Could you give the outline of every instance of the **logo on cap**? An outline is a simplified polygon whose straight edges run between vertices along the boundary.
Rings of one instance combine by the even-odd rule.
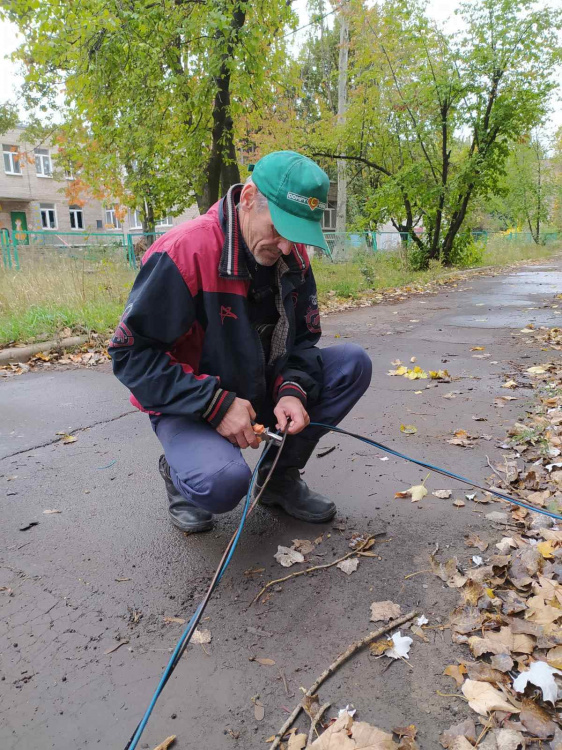
[[[311,211],[313,211],[318,208],[325,210],[328,206],[315,197],[307,197],[291,192],[287,192],[287,199],[295,202],[308,205]]]

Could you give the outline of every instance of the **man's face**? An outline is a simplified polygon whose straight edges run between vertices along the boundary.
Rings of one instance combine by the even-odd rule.
[[[274,227],[269,208],[265,205],[259,205],[255,198],[255,186],[249,183],[243,189],[240,201],[241,208],[240,217],[240,225],[243,237],[250,251],[259,265],[266,266],[273,266],[282,255],[290,255],[294,243],[280,236]]]

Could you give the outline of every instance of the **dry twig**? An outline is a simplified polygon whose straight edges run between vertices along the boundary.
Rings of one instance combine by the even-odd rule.
[[[176,735],[172,735],[167,738],[154,749],[155,750],[168,750],[169,747],[174,743],[176,739]]]
[[[369,537],[354,550],[339,558],[329,563],[312,567],[292,573],[280,579],[273,580],[269,582],[263,587],[252,601],[249,606],[251,606],[272,586],[313,571],[329,568],[353,556],[357,556],[369,543],[375,539],[378,534],[376,534]]]
[[[519,490],[511,485],[507,479],[507,473],[505,478],[501,474],[491,463],[488,455],[486,455],[487,464],[492,471],[496,474],[503,484],[507,487],[506,492],[513,492],[518,495],[527,502],[528,501],[525,495]]]
[[[413,611],[393,621],[387,625],[371,633],[362,639],[355,642],[348,647],[346,651],[339,656],[319,677],[311,687],[305,694],[304,697],[309,697],[315,694],[321,685],[346,661],[354,654],[361,649],[384,634],[412,620],[419,612]],[[281,740],[293,723],[302,709],[302,701],[293,711],[277,734],[269,750],[274,750],[279,747]]]
[[[307,743],[307,747],[311,745],[314,739],[314,733],[316,730],[317,725],[320,721],[323,715],[330,706],[330,703],[324,703],[319,709],[314,718],[311,722],[311,726],[309,731]]]

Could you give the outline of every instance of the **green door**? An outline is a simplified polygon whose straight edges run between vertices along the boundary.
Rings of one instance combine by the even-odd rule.
[[[28,244],[29,242],[27,232],[27,220],[25,212],[11,212],[11,219],[13,234],[13,238],[17,240],[19,244]]]

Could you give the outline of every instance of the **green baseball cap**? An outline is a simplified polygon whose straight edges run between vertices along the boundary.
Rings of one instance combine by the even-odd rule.
[[[329,179],[325,172],[313,161],[307,157],[292,151],[279,151],[268,154],[256,163],[252,172],[252,179],[259,190],[267,199],[273,223],[278,233],[291,242],[306,244],[318,247],[330,252],[321,228],[322,213],[327,207],[329,184]]]

